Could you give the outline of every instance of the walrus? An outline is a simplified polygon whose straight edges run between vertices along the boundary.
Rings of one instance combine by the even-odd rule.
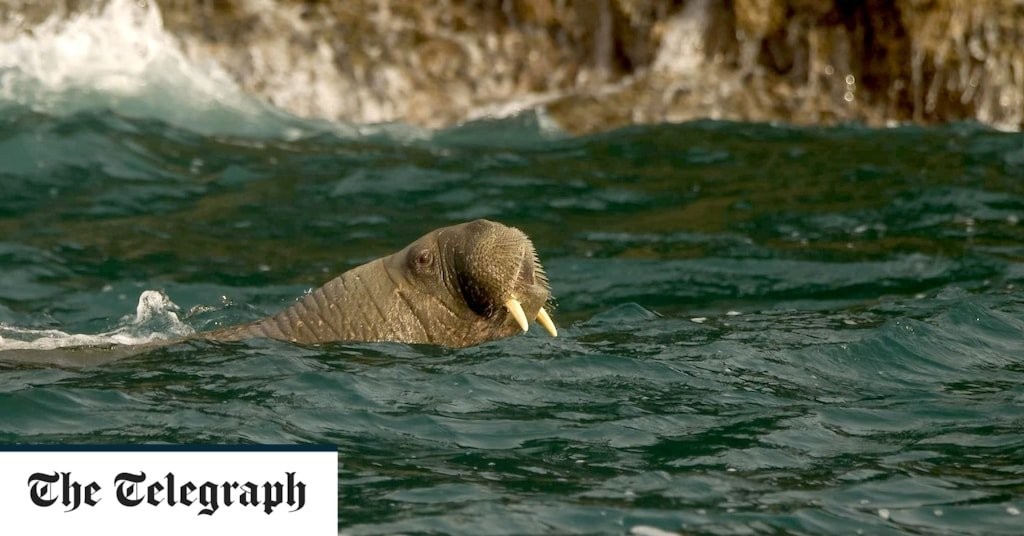
[[[199,334],[204,339],[219,341],[233,341],[261,337],[311,344],[339,341],[397,342],[455,347],[466,347],[528,331],[530,319],[535,319],[552,336],[557,336],[557,329],[545,308],[550,296],[548,280],[531,241],[520,229],[483,219],[438,229],[428,233],[398,252],[351,269],[304,296],[281,312],[254,322]]]
[[[163,340],[137,345],[118,345],[86,348],[70,347],[0,351],[0,360],[27,363],[70,365],[97,364],[135,355],[154,348],[193,339],[217,341],[238,341],[255,338],[269,338],[304,344],[336,342],[397,342],[462,348],[528,331],[530,319],[535,319],[553,337],[558,332],[546,308],[550,297],[549,282],[531,241],[521,230],[483,219],[433,230],[399,251],[351,269],[298,299],[295,303],[276,314],[249,323],[195,334],[184,339]]]

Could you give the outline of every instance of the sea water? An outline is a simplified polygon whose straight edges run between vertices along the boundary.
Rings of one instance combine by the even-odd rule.
[[[1024,521],[1024,137],[970,124],[931,128],[809,128],[712,122],[641,126],[579,138],[558,133],[540,110],[429,133],[398,125],[360,127],[297,119],[246,96],[211,68],[186,64],[155,22],[142,17],[106,28],[107,18],[81,19],[0,45],[0,439],[4,443],[329,443],[339,447],[339,530],[344,533],[601,534],[905,533],[1021,534]],[[535,327],[522,336],[461,350],[393,344],[298,345],[262,340],[225,344],[189,341],[83,366],[46,366],[5,358],[21,351],[114,353],[123,345],[174,338],[271,314],[340,272],[400,248],[434,227],[485,217],[519,227],[532,237],[552,283],[558,339]],[[124,40],[145,54],[110,60]],[[44,56],[50,71],[17,60]],[[60,44],[74,35],[97,48]]]

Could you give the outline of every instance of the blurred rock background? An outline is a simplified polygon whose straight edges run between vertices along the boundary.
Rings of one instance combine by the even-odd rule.
[[[442,0],[158,0],[164,28],[178,39],[192,63],[216,62],[247,91],[297,115],[358,123],[405,122],[426,127],[442,127],[473,119],[538,107],[565,130],[576,133],[605,130],[633,123],[679,121],[702,118],[801,123],[862,122],[871,126],[975,120],[1001,129],[1018,130],[1024,119],[1024,2],[1008,0]],[[0,5],[0,39],[10,39],[45,22],[103,8],[105,2],[88,0],[4,0]]]

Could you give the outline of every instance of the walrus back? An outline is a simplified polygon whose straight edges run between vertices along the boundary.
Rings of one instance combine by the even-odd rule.
[[[307,326],[307,322],[320,317],[322,313],[313,295],[323,293],[322,287],[305,296],[289,307],[276,314],[250,323],[233,326],[201,334],[204,339],[219,341],[237,341],[256,338],[267,338],[302,343],[313,343],[320,342],[324,339]]]
[[[393,329],[379,308],[394,294],[394,284],[387,275],[380,258],[344,273],[304,296],[288,307],[274,315],[246,324],[224,328],[198,335],[206,339],[218,341],[236,341],[255,338],[268,338],[305,344],[311,344],[335,341],[365,341],[388,340],[387,331]]]

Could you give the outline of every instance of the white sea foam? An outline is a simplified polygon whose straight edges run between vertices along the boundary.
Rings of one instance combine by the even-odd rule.
[[[135,314],[123,317],[115,329],[97,334],[73,334],[53,329],[46,330],[22,328],[0,324],[0,351],[15,350],[47,350],[91,346],[136,345],[187,336],[194,333],[193,329],[179,319],[177,314],[178,308],[162,291],[146,290],[140,296]]]
[[[636,525],[630,529],[630,534],[633,536],[680,536],[679,533],[667,531],[656,527],[644,525]]]
[[[0,106],[12,103],[50,114],[65,115],[88,110],[112,110],[125,116],[154,118],[204,134],[221,134],[294,137],[304,134],[307,123],[247,94],[214,62],[198,64],[187,57],[176,38],[164,29],[161,14],[155,3],[126,0],[112,0],[102,8],[83,12],[67,18],[53,17],[6,42],[0,42]]]

